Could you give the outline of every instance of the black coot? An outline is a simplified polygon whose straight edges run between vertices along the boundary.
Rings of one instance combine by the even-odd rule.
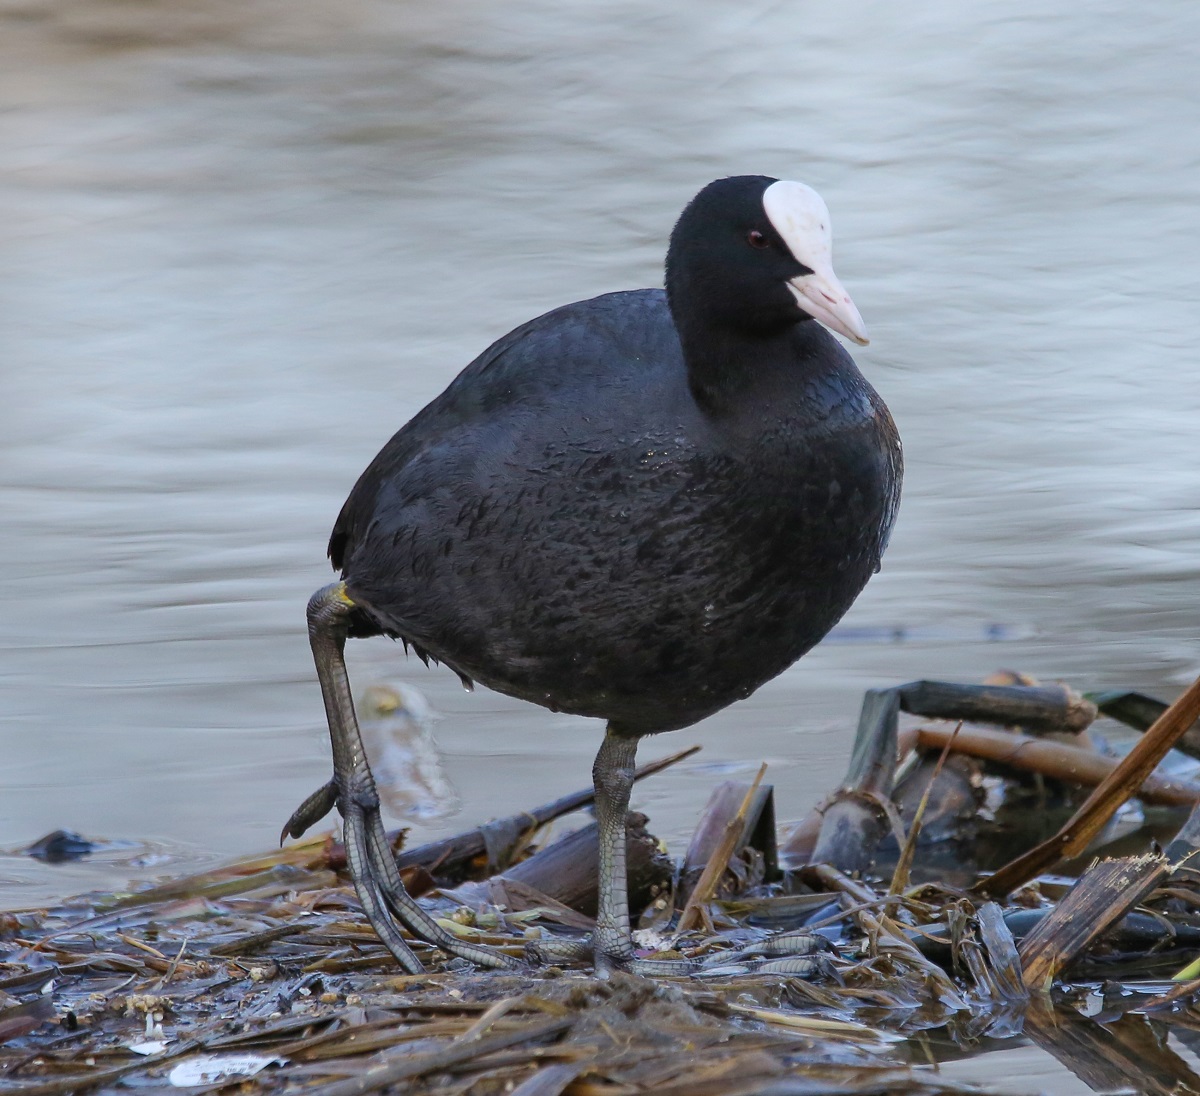
[[[813,647],[844,613],[878,567],[896,514],[901,482],[900,441],[888,410],[826,326],[861,344],[867,341],[861,318],[832,271],[828,212],[816,192],[798,183],[745,175],[706,186],[683,212],[672,235],[666,262],[666,289],[615,293],[561,307],[520,327],[493,344],[390,440],[359,479],[336,521],[328,551],[343,579],[313,595],[307,619],[333,741],[334,779],[300,806],[285,830],[295,837],[336,804],[343,816],[352,875],[370,922],[406,969],[421,969],[391,917],[431,944],[488,966],[510,966],[513,960],[455,939],[435,924],[403,890],[382,826],[374,783],[360,740],[343,658],[346,637],[388,634],[490,688],[561,711],[609,721],[594,769],[601,840],[601,899],[594,946],[598,969],[631,964],[633,957],[624,881],[624,826],[638,737],[686,726],[750,694]]]

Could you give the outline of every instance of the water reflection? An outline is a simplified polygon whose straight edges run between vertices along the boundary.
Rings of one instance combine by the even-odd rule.
[[[978,679],[1002,664],[1074,682],[1169,692],[1199,666],[1195,411],[1200,224],[1195,212],[1200,7],[1185,3],[847,5],[463,5],[437,9],[409,3],[128,5],[111,0],[8,0],[0,7],[1,321],[5,333],[0,398],[4,645],[0,843],[15,846],[56,828],[166,843],[198,857],[269,847],[295,803],[328,776],[328,747],[302,626],[307,595],[328,580],[323,543],[345,492],[379,445],[491,339],[547,307],[613,288],[655,284],[672,217],[701,183],[722,173],[760,171],[804,177],[828,198],[838,225],[838,265],[875,338],[856,358],[892,407],[907,444],[906,500],[885,568],[852,612],[840,637],[746,702],[642,754],[703,742],[705,761],[646,786],[638,803],[664,837],[682,840],[713,778],[705,765],[771,758],[781,812],[797,817],[841,775],[862,688],[922,677]],[[446,717],[438,732],[470,819],[513,811],[586,782],[599,727],[459,686],[379,640],[350,650],[357,686],[408,676]],[[63,878],[22,867],[7,904],[58,891]],[[900,629],[904,644],[869,642]]]

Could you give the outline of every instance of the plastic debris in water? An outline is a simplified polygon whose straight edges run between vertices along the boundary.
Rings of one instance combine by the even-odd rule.
[[[407,684],[370,686],[360,697],[358,707],[361,729],[372,764],[381,801],[386,811],[395,819],[419,823],[428,823],[457,813],[461,805],[458,793],[446,775],[432,731],[435,714],[419,690]]]
[[[168,1075],[169,1083],[177,1087],[187,1087],[216,1084],[235,1077],[252,1077],[270,1064],[285,1064],[288,1059],[245,1053],[202,1055],[187,1059],[175,1066]]]
[[[162,1040],[150,1040],[148,1041],[125,1044],[128,1050],[140,1055],[147,1056],[161,1053],[167,1049],[167,1043]]]

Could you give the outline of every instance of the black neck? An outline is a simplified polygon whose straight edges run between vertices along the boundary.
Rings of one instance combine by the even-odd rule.
[[[754,386],[754,382],[772,371],[772,364],[791,357],[781,349],[794,338],[795,322],[764,332],[749,332],[696,320],[681,322],[676,316],[676,325],[688,371],[690,387],[697,401],[708,410],[717,411]]]

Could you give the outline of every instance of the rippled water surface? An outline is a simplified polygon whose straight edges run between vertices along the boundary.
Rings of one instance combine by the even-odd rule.
[[[1199,7],[1191,2],[841,4],[352,2],[0,0],[0,550],[4,556],[0,680],[0,844],[15,846],[56,827],[154,842],[190,862],[271,846],[291,807],[329,774],[327,743],[302,622],[308,593],[328,580],[324,541],[346,491],[382,442],[492,339],[550,306],[616,288],[656,284],[672,218],[701,184],[721,174],[755,172],[803,178],[823,192],[835,216],[838,268],[873,332],[856,359],[891,405],[905,440],[908,469],[901,519],[884,568],[832,639],[754,697],[697,727],[642,746],[645,757],[699,740],[700,759],[638,792],[660,835],[682,842],[716,774],[749,772],[767,758],[783,816],[798,816],[841,776],[862,689],[920,676],[973,680],[1002,665],[1087,687],[1131,684],[1169,695],[1200,669],[1200,374]],[[356,684],[400,679],[419,686],[442,716],[436,731],[465,808],[418,838],[536,803],[586,783],[600,727],[459,685],[381,640],[351,645]],[[128,877],[127,863],[81,864],[64,872],[9,858],[0,862],[0,897],[8,905]]]

